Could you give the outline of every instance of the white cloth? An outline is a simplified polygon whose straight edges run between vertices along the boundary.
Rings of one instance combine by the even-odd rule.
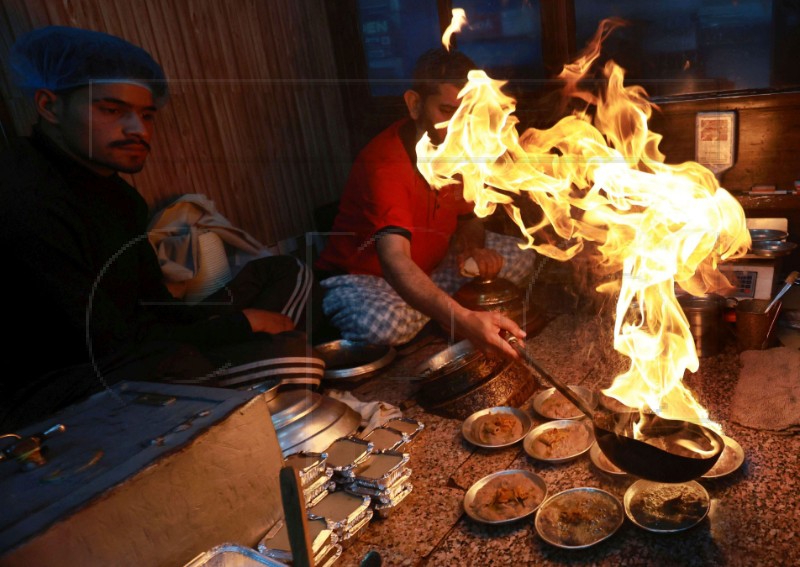
[[[785,347],[780,347],[764,350],[748,350],[739,354],[742,365],[731,405],[731,419],[742,425],[756,429],[788,432],[800,430],[800,351]]]
[[[383,425],[389,420],[398,417],[402,417],[402,411],[397,407],[382,401],[368,402],[363,402],[347,391],[335,390],[327,390],[325,394],[346,404],[360,414],[362,419],[360,436],[364,436],[374,429]]]
[[[179,198],[154,216],[148,228],[148,237],[157,254],[166,282],[185,282],[197,276],[200,270],[200,235],[209,231],[216,233],[224,243],[231,271],[233,277],[243,265],[252,259],[272,255],[263,245],[245,231],[234,226],[222,215],[218,212],[213,201],[201,194],[187,194]]]

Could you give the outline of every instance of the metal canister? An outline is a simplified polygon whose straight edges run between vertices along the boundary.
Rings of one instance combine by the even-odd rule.
[[[721,349],[724,325],[724,319],[725,298],[715,294],[709,294],[702,296],[686,296],[679,298],[679,302],[687,318],[694,341],[698,357],[706,357],[718,354]]]

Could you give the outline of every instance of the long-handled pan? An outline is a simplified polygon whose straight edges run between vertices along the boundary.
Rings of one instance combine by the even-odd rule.
[[[571,389],[542,369],[517,339],[510,335],[505,338],[521,357],[521,363],[531,372],[539,375],[552,385],[592,421],[596,440],[600,448],[609,460],[621,469],[633,475],[656,482],[679,483],[698,478],[713,467],[724,448],[724,441],[717,433],[703,426],[688,421],[665,419],[652,413],[632,412],[594,412]]]

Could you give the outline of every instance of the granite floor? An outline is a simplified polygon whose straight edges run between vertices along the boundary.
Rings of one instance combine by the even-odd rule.
[[[635,478],[626,475],[614,477],[597,469],[586,455],[562,464],[546,464],[528,457],[519,443],[505,449],[480,449],[465,441],[461,432],[462,420],[429,412],[416,401],[418,384],[410,378],[416,365],[448,346],[446,340],[438,338],[398,357],[390,367],[352,387],[352,393],[362,400],[381,400],[399,406],[405,415],[425,423],[425,429],[410,447],[413,491],[386,519],[374,519],[345,550],[335,565],[356,566],[371,549],[379,553],[385,566],[450,565],[651,565],[655,566],[756,565],[800,565],[799,529],[797,521],[800,516],[800,436],[745,428],[730,420],[729,407],[739,374],[739,355],[729,339],[719,355],[701,359],[700,369],[683,380],[728,435],[738,441],[745,453],[744,463],[734,474],[718,479],[699,479],[711,497],[710,513],[701,523],[687,530],[672,534],[652,533],[639,527],[626,518],[621,528],[606,541],[585,549],[567,550],[552,546],[538,537],[531,517],[510,524],[494,526],[475,523],[462,510],[463,495],[472,483],[492,472],[514,468],[534,471],[546,481],[549,495],[575,487],[599,487],[621,498]],[[609,385],[614,376],[627,364],[611,347],[610,327],[598,318],[557,312],[545,328],[528,340],[528,348],[541,366],[567,383],[584,385],[596,391]],[[537,425],[542,422],[527,401],[521,404]]]

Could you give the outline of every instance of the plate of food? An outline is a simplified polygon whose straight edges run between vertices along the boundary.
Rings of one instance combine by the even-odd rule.
[[[702,478],[711,479],[723,477],[735,472],[742,464],[744,460],[744,452],[740,444],[733,439],[725,435],[721,435],[725,444],[725,446],[718,460],[712,468],[702,476]]]
[[[536,531],[543,540],[555,546],[568,549],[579,549],[589,547],[606,539],[615,533],[624,521],[623,505],[614,495],[601,489],[588,487],[580,487],[563,491],[547,499],[540,507],[536,515],[535,524]]]
[[[618,467],[609,460],[602,451],[597,443],[595,441],[590,448],[589,453],[590,459],[595,466],[603,472],[612,475],[622,476],[627,474],[626,472]]]
[[[638,480],[629,487],[624,496],[625,513],[634,524],[650,532],[669,533],[683,531],[695,526],[706,517],[710,506],[710,500],[707,492],[696,480],[685,483],[662,483],[643,480]]]
[[[530,416],[521,409],[507,406],[501,406],[481,410],[472,414],[462,423],[462,433],[465,439],[474,445],[485,448],[498,448],[512,445],[523,439],[530,430],[532,423]]]
[[[515,521],[535,513],[547,496],[547,487],[545,482],[541,477],[530,471],[514,469],[497,472],[485,477],[474,483],[465,494],[463,504],[465,511],[470,518],[479,522],[490,524],[501,524]]]
[[[564,462],[575,458],[588,451],[594,441],[594,435],[592,425],[588,420],[576,420],[567,419],[547,422],[536,427],[527,434],[523,441],[523,448],[528,455],[536,459],[553,463]]]
[[[533,409],[540,415],[548,419],[576,419],[581,418],[585,415],[562,394],[554,388],[549,388],[536,395],[533,401]],[[572,385],[568,387],[590,407],[593,411],[597,406],[598,402],[598,395],[585,387],[576,385]]]

